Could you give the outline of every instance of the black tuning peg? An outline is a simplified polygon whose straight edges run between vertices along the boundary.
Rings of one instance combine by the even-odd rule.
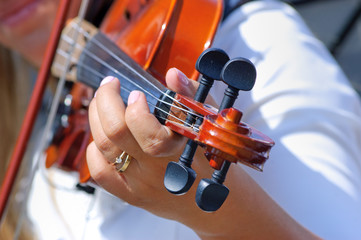
[[[238,96],[238,92],[241,90],[246,91],[250,91],[253,87],[255,83],[256,77],[256,71],[255,67],[252,62],[247,59],[243,58],[236,58],[227,62],[224,67],[221,73],[221,77],[224,82],[229,86],[225,91],[225,95],[223,99],[220,107],[220,111],[224,109],[232,107],[234,103]]]
[[[168,191],[174,194],[183,194],[189,190],[196,178],[196,172],[191,167],[194,155],[198,144],[192,140],[188,140],[184,150],[178,162],[170,162],[167,167],[164,178],[164,185]],[[221,73],[225,64],[229,61],[229,57],[223,50],[215,48],[211,48],[204,51],[199,57],[196,63],[196,70],[202,74],[202,76],[199,82],[200,84],[195,95],[194,100],[203,103],[208,95],[211,88],[215,80],[221,80]],[[193,114],[188,114],[185,122],[188,126],[193,124],[196,128],[204,121],[200,118],[197,119]]]
[[[242,58],[236,58],[228,61],[225,65],[221,73],[221,78],[229,87],[225,90],[224,96],[219,111],[232,107],[237,97],[240,90],[247,91],[251,90],[255,84],[256,76],[256,70],[253,64],[248,59]],[[226,176],[231,163],[229,161],[225,161],[220,170],[215,170],[212,175],[212,179],[202,179],[198,186],[196,194],[196,203],[202,210],[211,212],[219,209],[226,199],[229,193],[229,189],[223,185]]]

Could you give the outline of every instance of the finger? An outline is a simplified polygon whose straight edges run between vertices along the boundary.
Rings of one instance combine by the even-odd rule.
[[[171,90],[176,92],[182,95],[193,98],[196,92],[199,85],[198,81],[188,79],[184,73],[179,70],[175,68],[170,68],[172,69],[169,69],[166,75],[166,81],[167,87]],[[206,99],[206,103],[216,107],[217,105],[211,96],[209,94]]]
[[[198,86],[198,82],[188,79],[184,73],[183,73],[179,70],[175,68],[170,68],[172,69],[169,69],[166,75],[166,82],[167,86],[169,89],[185,96],[192,97],[194,96]]]
[[[152,156],[163,157],[173,155],[180,150],[183,145],[182,141],[183,141],[182,137],[174,133],[167,127],[161,124],[154,115],[150,113],[145,96],[142,92],[134,91],[129,94],[128,105],[125,115],[126,122],[129,128],[139,145],[145,153]]]
[[[94,142],[93,142],[88,145],[86,155],[89,171],[92,177],[96,182],[96,183],[102,187],[106,190],[124,199],[128,195],[124,192],[129,192],[129,188],[125,174],[120,174],[116,171],[112,165],[107,162],[103,155],[98,149]]]
[[[126,107],[120,95],[120,84],[118,78],[113,78],[108,81],[106,77],[102,82],[100,87],[97,92],[96,97],[96,104],[98,113],[98,117],[102,128],[106,137],[112,141],[116,145],[121,149],[128,151],[129,150],[138,148],[137,144],[130,131],[129,130],[124,117]]]
[[[104,132],[99,118],[99,114],[97,110],[96,100],[94,99],[93,99],[90,104],[88,109],[89,115],[89,122],[91,131],[94,141],[96,145],[99,150],[109,162],[113,161],[121,152],[121,150],[108,138]]]

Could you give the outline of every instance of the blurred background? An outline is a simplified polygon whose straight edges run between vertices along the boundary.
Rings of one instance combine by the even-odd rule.
[[[285,0],[290,4],[297,9],[313,32],[328,48],[334,56],[341,66],[356,90],[361,96],[361,0]]]

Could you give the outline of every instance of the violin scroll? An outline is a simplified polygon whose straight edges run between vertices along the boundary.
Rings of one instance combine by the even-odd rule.
[[[198,120],[199,131],[195,139],[191,151],[195,151],[197,143],[205,148],[205,155],[209,161],[209,164],[216,170],[213,174],[211,179],[202,179],[199,184],[196,194],[196,203],[203,211],[214,211],[220,208],[220,207],[228,196],[229,190],[223,183],[231,163],[239,161],[258,170],[268,157],[268,153],[274,141],[257,141],[252,134],[252,128],[241,122],[242,112],[232,108],[240,90],[248,91],[252,89],[255,83],[256,75],[256,70],[253,64],[249,60],[242,58],[228,60],[223,66],[220,77],[228,86],[225,92],[218,114],[205,116],[203,121]],[[189,181],[190,177],[195,179],[195,174],[187,174],[186,171],[190,172],[190,160],[187,166],[181,164],[181,170],[177,169],[174,163],[168,166],[166,173],[165,180],[166,187],[171,193],[183,193],[189,189],[194,180]],[[169,171],[175,176],[177,176],[172,178],[174,185],[182,190],[177,192],[169,190]],[[180,180],[174,180],[178,175]],[[181,172],[184,174],[177,174]]]
[[[216,168],[211,179],[202,179],[198,186],[196,194],[196,203],[203,211],[215,211],[219,209],[226,199],[229,193],[229,189],[223,185],[229,168],[232,161],[225,161],[211,151],[207,151],[206,154],[210,159],[210,164]],[[225,91],[223,99],[219,111],[232,107],[237,97],[240,90],[248,91],[252,89],[255,83],[256,77],[256,70],[253,64],[249,60],[242,58],[238,58],[230,60],[226,63],[222,71],[221,76],[222,80],[229,86]],[[242,115],[230,109],[226,116],[227,116],[231,123],[237,124]],[[238,130],[238,128],[232,124],[227,124],[227,121],[221,123],[221,127],[232,128]],[[244,136],[248,136],[250,132],[246,131]],[[221,149],[225,146],[218,146],[217,149]],[[239,153],[244,153],[243,149]],[[235,156],[240,157],[237,153]]]
[[[178,162],[170,162],[167,167],[164,179],[164,184],[167,190],[174,194],[183,194],[187,192],[193,184],[196,177],[196,173],[191,167],[193,159],[197,146],[202,146],[205,150],[205,155],[208,160],[211,167],[215,169],[211,179],[202,179],[199,184],[196,194],[196,203],[203,211],[215,211],[219,209],[228,196],[229,190],[223,183],[226,177],[230,164],[240,162],[261,172],[263,165],[268,158],[269,152],[274,143],[271,139],[245,123],[241,122],[242,112],[232,108],[240,90],[248,91],[252,89],[255,83],[256,75],[256,70],[253,64],[249,60],[242,58],[236,58],[229,61],[227,55],[222,51],[215,49],[209,49],[203,54],[199,58],[196,66],[202,75],[201,83],[194,100],[185,97],[178,94],[176,96],[176,102],[192,109],[186,118],[182,128],[179,123],[176,124],[170,120],[165,121],[165,125],[169,127],[174,131],[188,137],[189,139],[181,156]],[[218,77],[229,86],[225,91],[221,106],[217,112],[209,108],[196,100],[200,99],[204,101],[213,83]],[[222,61],[218,61],[217,68],[206,66],[208,64],[210,65],[217,61],[209,57],[219,54],[223,56]],[[209,71],[216,71],[218,67],[218,75]],[[200,67],[199,63],[204,64]]]

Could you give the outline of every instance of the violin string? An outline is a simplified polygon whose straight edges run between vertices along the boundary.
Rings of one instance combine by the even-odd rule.
[[[147,101],[148,105],[149,105],[161,112],[165,113],[165,114],[174,118],[180,122],[182,122],[185,126],[192,127],[192,125],[186,122],[180,118],[178,116],[177,118],[175,114],[172,110],[171,113],[165,111],[164,109],[160,108],[152,103],[148,101],[148,98]],[[96,71],[92,68],[86,65],[83,65],[83,66],[86,70],[91,72],[101,78],[103,78],[106,76]],[[194,114],[188,110],[182,108],[176,105],[172,105],[173,107],[178,109],[184,113],[184,114],[189,113],[193,114],[194,115],[198,115],[198,116],[203,118],[203,116],[196,114]],[[54,68],[55,67],[62,71],[64,70],[60,64],[54,64]],[[129,93],[132,91],[125,87],[123,87],[122,90],[124,90]],[[197,131],[200,129],[196,128],[193,125],[193,129],[194,129]],[[167,120],[166,118],[163,117],[162,120]],[[172,121],[170,120],[168,120],[168,121]]]
[[[97,56],[85,49],[79,44],[75,43],[77,48],[79,48],[86,54],[91,58],[101,64],[107,68],[111,71],[122,76],[125,80],[139,88],[150,96],[158,101],[171,107],[174,107],[189,114],[193,114],[195,116],[199,118],[203,118],[203,116],[198,114],[193,111],[189,110],[189,108],[175,99],[171,98],[177,103],[184,107],[184,108],[179,107],[163,100],[158,98],[152,94],[150,93],[138,84],[131,80],[126,76],[105,62]],[[88,71],[90,71],[96,75],[101,78],[102,78],[106,77],[100,73],[96,71],[92,68],[78,62],[77,65],[82,67],[87,68]],[[63,50],[58,49],[57,52],[64,57],[71,57]],[[62,40],[74,42],[73,40],[68,38],[65,38]],[[165,94],[165,95],[170,97],[169,95]],[[156,109],[160,110],[159,108]],[[130,92],[129,89],[128,92]],[[158,88],[157,89],[160,91]]]
[[[132,84],[140,89],[151,96],[156,99],[156,97],[142,87],[138,84],[134,82],[127,78],[124,74],[120,72],[116,69],[115,69],[106,62],[97,56],[93,53],[89,51],[84,48],[83,47],[83,52],[91,58],[104,66],[113,72],[113,73],[118,74],[130,83],[132,83]],[[80,46],[74,41],[73,42],[77,45],[75,46]]]
[[[82,51],[91,58],[101,64],[101,65],[114,73],[118,74],[123,77],[123,79],[127,81],[129,83],[137,87],[148,94],[151,97],[157,100],[157,101],[169,106],[172,106],[195,116],[199,118],[203,118],[203,116],[196,113],[194,111],[188,110],[190,108],[180,102],[176,99],[169,95],[163,92],[155,86],[148,81],[147,79],[142,76],[142,78],[158,91],[180,105],[184,107],[182,108],[174,105],[170,103],[158,98],[143,88],[143,87],[136,83],[120,72],[101,59],[93,53],[86,49],[78,43],[75,43],[77,48]],[[73,43],[75,41],[74,40],[67,36],[62,37],[63,40],[69,43]],[[132,67],[131,69],[133,73],[134,71],[139,76],[141,76],[140,73],[136,72]],[[85,67],[85,66],[86,65],[77,63],[77,65]],[[88,68],[89,71],[90,69],[93,73],[95,72],[92,68]],[[66,52],[62,50],[63,54],[67,54]],[[127,65],[127,66],[129,70],[129,65]]]
[[[72,56],[68,53],[62,49],[58,48],[57,51],[58,54],[66,59],[67,58],[71,58],[69,59],[73,62],[77,62],[77,59],[73,56]],[[60,65],[59,63],[58,65]]]
[[[193,125],[188,123],[182,119],[178,117],[173,113],[175,112],[169,113],[161,108],[160,108],[147,100],[147,103],[159,111],[160,111],[174,118],[185,125],[185,126],[193,128],[193,130],[198,131],[199,131],[199,128],[198,128]],[[80,64],[78,65],[82,65],[86,70],[91,72],[99,77],[103,78],[106,77],[106,76],[96,71],[92,68],[86,65]],[[64,71],[65,69],[59,64],[54,64],[54,67],[58,68],[59,70]],[[172,106],[176,108],[177,108],[184,112],[188,112],[187,113],[190,111],[187,111],[182,108],[175,105]],[[164,117],[158,116],[159,117],[163,120],[171,122],[175,122],[176,121],[170,120]],[[124,87],[121,89],[124,90],[129,93],[131,92],[128,88]]]
[[[105,46],[97,40],[96,39],[92,39],[95,44],[96,45],[108,54],[120,63],[121,63],[134,73],[140,78],[145,81],[148,81],[145,77],[132,68],[129,64],[122,59],[111,51]],[[92,38],[89,33],[82,29],[79,29],[79,30],[83,35],[83,36],[89,40]],[[157,91],[162,94],[163,94],[163,92],[150,82],[148,83]],[[72,21],[71,26],[74,26],[74,24]],[[169,95],[168,97],[170,97]],[[174,100],[173,98],[172,100]]]
[[[157,100],[157,101],[169,106],[172,106],[195,116],[199,118],[203,118],[203,116],[198,114],[194,113],[194,111],[188,110],[190,108],[188,107],[169,95],[161,91],[157,88],[158,90],[166,96],[170,98],[175,102],[184,107],[182,108],[177,106],[163,100],[156,97],[148,91],[146,90],[138,84],[131,80],[126,76],[117,70],[115,69],[103,60],[101,59],[93,53],[83,48],[80,44],[76,43],[77,48],[81,50],[87,55],[91,58],[104,66],[114,73],[118,74],[123,77],[123,79],[127,81],[128,83],[132,84],[148,94],[151,97]],[[59,54],[61,54],[65,57],[68,57],[66,52],[63,50],[58,50]],[[64,38],[63,39],[63,40],[71,42],[75,42],[73,40],[68,37]],[[92,72],[94,73],[97,72],[93,69],[88,67],[87,69]],[[78,66],[86,67],[86,65],[77,63]],[[96,75],[99,76],[99,74]]]
[[[141,74],[134,69],[126,62],[118,56],[96,39],[94,39],[93,42],[100,48],[107,53],[117,61],[125,66],[131,71],[137,75],[138,77],[147,82],[157,91],[162,94],[163,94],[174,101],[187,108],[187,106],[186,106],[175,99],[171,96],[166,93],[164,93],[158,88],[153,84],[150,82]],[[80,28],[79,30],[83,35],[83,36],[89,40],[91,37],[88,32],[87,33],[84,29]],[[128,79],[125,79],[132,84],[136,84],[134,82]],[[71,25],[72,27],[76,24],[72,22]],[[143,89],[141,87],[137,86],[138,87],[141,89]],[[72,38],[71,41],[74,41]],[[81,48],[83,47],[82,45]],[[200,117],[202,116],[197,116]]]

